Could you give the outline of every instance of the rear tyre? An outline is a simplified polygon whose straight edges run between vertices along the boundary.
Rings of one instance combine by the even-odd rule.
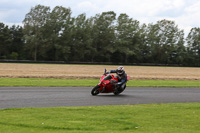
[[[119,87],[117,89],[116,87],[113,93],[115,94],[113,95],[119,95],[120,94]]]
[[[124,91],[126,88],[126,84],[123,89],[122,89],[120,93]]]
[[[126,86],[125,84],[124,88],[119,90],[118,88],[118,91],[114,91],[114,93],[113,91],[114,95],[118,95],[124,91],[126,87]]]
[[[114,92],[114,95],[119,95],[121,93],[119,92]]]
[[[98,85],[96,86],[92,89],[91,94],[94,96],[99,94],[101,92],[99,90],[100,86]]]

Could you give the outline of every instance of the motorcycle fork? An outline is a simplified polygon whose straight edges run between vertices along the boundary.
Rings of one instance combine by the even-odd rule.
[[[106,88],[105,89],[105,85],[101,85],[103,86],[99,89],[100,93],[104,92]]]

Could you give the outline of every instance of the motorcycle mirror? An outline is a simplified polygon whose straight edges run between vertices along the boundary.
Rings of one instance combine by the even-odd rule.
[[[105,73],[104,73],[106,76],[106,71],[107,71],[105,67]]]

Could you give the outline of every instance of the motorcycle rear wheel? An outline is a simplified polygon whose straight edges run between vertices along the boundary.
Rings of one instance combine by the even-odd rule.
[[[121,93],[119,92],[114,92],[114,95],[119,95]]]
[[[99,90],[100,86],[98,85],[96,86],[92,89],[91,94],[94,96],[99,94],[101,92]]]
[[[114,95],[118,95],[124,91],[126,87],[126,84],[123,89],[112,93],[114,93]]]

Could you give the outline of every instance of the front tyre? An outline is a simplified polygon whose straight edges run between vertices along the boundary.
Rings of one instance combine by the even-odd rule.
[[[100,86],[98,85],[96,86],[92,89],[91,94],[94,96],[99,94],[101,92],[99,90]]]

